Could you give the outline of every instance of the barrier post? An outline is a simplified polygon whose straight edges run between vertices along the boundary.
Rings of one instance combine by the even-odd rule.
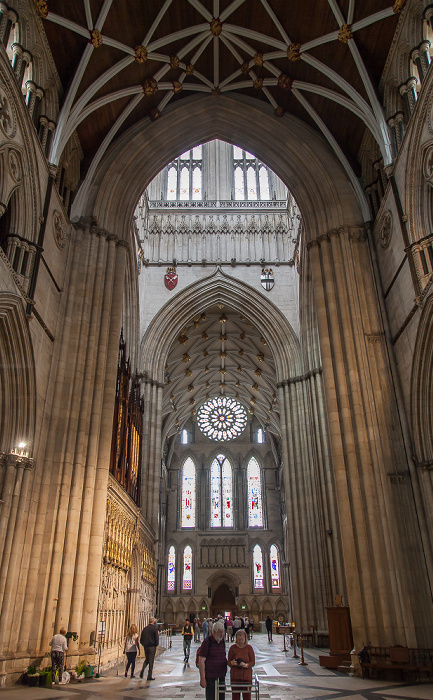
[[[300,638],[301,646],[301,661],[297,664],[300,665],[305,666],[309,664],[304,661],[303,643],[303,638],[301,634]]]

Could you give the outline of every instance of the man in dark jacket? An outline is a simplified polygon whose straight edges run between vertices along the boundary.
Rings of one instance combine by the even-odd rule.
[[[142,631],[140,639],[140,642],[144,649],[145,655],[145,660],[142,668],[140,672],[140,678],[143,678],[144,670],[148,665],[148,671],[147,680],[154,680],[156,679],[152,676],[154,661],[156,650],[159,644],[159,637],[157,629],[155,625],[155,618],[150,616],[149,623]]]

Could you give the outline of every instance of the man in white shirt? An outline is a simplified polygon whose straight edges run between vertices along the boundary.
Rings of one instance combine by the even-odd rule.
[[[66,630],[62,627],[59,634],[55,634],[49,643],[51,647],[52,674],[53,682],[58,685],[62,680],[64,665],[64,656],[67,649]]]

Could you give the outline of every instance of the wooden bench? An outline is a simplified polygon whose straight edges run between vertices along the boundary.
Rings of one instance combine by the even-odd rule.
[[[378,678],[380,671],[400,671],[403,680],[405,673],[417,673],[420,680],[421,673],[425,673],[431,678],[433,670],[433,649],[424,649],[410,648],[398,645],[391,647],[376,647],[370,646],[366,647],[366,653],[360,662],[362,669],[363,678],[368,677]]]

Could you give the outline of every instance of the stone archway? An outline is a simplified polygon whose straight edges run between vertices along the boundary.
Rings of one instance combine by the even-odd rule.
[[[224,615],[225,612],[230,612],[237,615],[237,608],[234,594],[229,586],[225,583],[221,583],[215,590],[211,602],[211,616],[215,617],[219,614]]]

